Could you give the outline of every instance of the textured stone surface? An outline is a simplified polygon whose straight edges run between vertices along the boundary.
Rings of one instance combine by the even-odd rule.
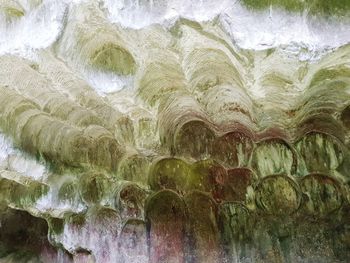
[[[304,58],[311,52],[303,46],[282,46],[258,50],[242,48],[227,27],[230,17],[223,13],[217,16],[198,18],[201,10],[192,10],[197,19],[185,17],[172,19],[173,1],[137,1],[128,19],[136,22],[139,10],[146,27],[132,28],[111,19],[111,4],[122,4],[116,1],[24,1],[0,0],[0,262],[133,263],[296,262],[348,262],[350,257],[350,44],[320,52],[312,61]],[[246,1],[242,4],[261,11],[254,13],[262,24],[264,8],[269,7],[271,18],[276,10],[302,12],[308,19],[316,15],[344,14],[349,7],[346,1]],[[40,36],[23,34],[19,29],[29,27],[26,22],[38,19],[37,28],[46,21],[58,25],[56,38],[46,45],[50,31],[32,48],[28,43]],[[14,51],[3,52],[3,43],[11,39]],[[21,36],[28,46],[25,52],[17,46]],[[122,18],[125,10],[118,5],[118,19]],[[151,19],[168,15],[171,19],[165,21]],[[211,7],[215,9],[220,4],[211,0]],[[62,16],[55,13],[55,8],[61,8]],[[295,47],[301,50],[297,56],[293,52]],[[3,39],[3,31],[11,36]],[[201,7],[210,1],[200,1]]]

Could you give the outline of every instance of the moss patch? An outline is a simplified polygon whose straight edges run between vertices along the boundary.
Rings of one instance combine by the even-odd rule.
[[[242,0],[243,4],[250,8],[258,10],[266,9],[271,6],[285,9],[285,10],[293,12],[301,12],[305,10],[309,10],[309,13],[314,14],[329,15],[340,14],[344,14],[350,11],[350,2],[342,0],[335,0],[331,1],[327,0],[313,0],[309,1],[299,0]]]
[[[124,49],[112,44],[107,44],[96,51],[91,60],[92,65],[102,70],[111,71],[125,75],[134,73],[135,69],[135,61],[131,54]]]

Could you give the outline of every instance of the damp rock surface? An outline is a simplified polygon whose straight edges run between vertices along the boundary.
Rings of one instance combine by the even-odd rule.
[[[350,259],[350,7],[347,1],[252,0],[196,1],[172,0],[135,1],[47,0],[0,0],[0,262],[95,263],[219,263],[301,262],[344,263]]]

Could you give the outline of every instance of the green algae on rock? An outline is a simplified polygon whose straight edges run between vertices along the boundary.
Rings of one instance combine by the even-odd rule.
[[[102,13],[96,5],[92,3],[83,3],[71,10],[69,17],[69,22],[59,45],[59,49],[62,54],[70,56],[73,61],[77,59],[84,64],[103,71],[109,71],[124,75],[135,73],[136,63],[131,53],[127,50],[126,46],[127,44],[120,38],[117,30],[106,21]]]
[[[350,9],[350,4],[348,1],[336,0],[332,1],[322,0],[313,0],[309,1],[299,0],[243,0],[242,2],[247,6],[254,9],[265,9],[271,6],[282,8],[294,12],[301,12],[305,10],[312,14],[319,15],[343,15],[349,13]]]
[[[303,209],[305,209],[308,214],[315,215],[325,216],[329,214],[338,210],[341,206],[343,202],[343,190],[337,181],[331,177],[326,175],[318,174],[310,174],[303,178],[301,184],[301,189],[304,194],[306,194],[306,199],[303,205]]]
[[[186,183],[188,179],[190,171],[190,167],[187,163],[180,159],[170,158],[165,158],[156,162],[151,169],[149,176],[149,184],[152,190],[171,189],[177,192],[184,192],[186,188]]]
[[[262,179],[256,188],[256,200],[258,207],[262,209],[266,213],[270,214],[286,216],[295,212],[299,208],[301,201],[301,193],[297,184],[290,178],[284,175],[272,175]]]
[[[286,174],[291,175],[295,173],[297,166],[297,159],[295,151],[288,143],[281,139],[268,139],[261,141],[257,144],[252,156],[252,161],[251,165],[258,173],[262,177],[274,174]]]
[[[345,1],[338,14],[339,1],[302,1],[243,1],[249,6],[255,4],[258,9],[270,8],[265,12],[252,11],[230,1],[218,4],[213,1],[181,1],[181,10],[175,10],[180,1],[81,1],[21,1],[23,12],[0,27],[0,69],[0,260],[13,262],[118,263],[273,262],[304,262],[345,263],[350,256],[350,150],[350,70],[350,44],[339,47],[347,39],[347,22],[338,23],[347,8]],[[4,14],[3,3],[17,3],[0,0],[0,17]],[[188,8],[184,18],[172,17]]]
[[[4,15],[7,21],[11,21],[19,18],[24,16],[25,15],[25,11],[24,9],[18,1],[14,0],[1,0],[0,3],[0,15]]]
[[[309,172],[321,172],[334,171],[340,166],[343,161],[344,155],[344,149],[341,143],[335,138],[326,134],[314,133],[310,133],[305,136],[297,142],[296,147],[300,153],[304,161]]]
[[[223,260],[233,260],[238,259],[243,260],[248,257],[252,248],[251,242],[253,234],[252,232],[253,224],[254,223],[251,215],[248,209],[243,205],[238,203],[232,202],[225,202],[219,206],[219,213],[218,224],[220,232],[223,248]]]
[[[5,178],[0,178],[0,185],[2,194],[2,198],[15,207],[19,209],[26,209],[30,210],[38,199],[44,196],[49,190],[49,186],[47,185],[36,182],[31,182],[26,184],[22,184]]]

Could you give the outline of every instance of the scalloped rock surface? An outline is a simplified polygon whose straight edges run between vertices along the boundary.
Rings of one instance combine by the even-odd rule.
[[[306,262],[350,262],[350,41],[319,53],[301,48],[298,54],[291,52],[294,46],[272,45],[267,48],[247,48],[228,30],[224,7],[228,1],[217,7],[205,0],[191,16],[184,12],[196,8],[178,1],[131,1],[119,6],[109,1],[30,1],[0,0],[0,262],[12,262],[123,263]],[[299,12],[303,1],[294,1],[292,6],[274,0],[269,9],[284,13],[280,8]],[[327,8],[316,0],[308,16],[312,19],[319,7],[323,16]],[[140,19],[140,13],[145,15],[144,21],[132,27],[130,21]],[[222,15],[212,17],[203,11],[210,8]],[[170,10],[177,10],[180,15],[175,19]],[[310,54],[311,59],[300,59],[304,54]],[[258,12],[239,6],[245,12]],[[251,8],[254,1],[243,1]],[[266,1],[261,5],[253,8],[263,9]],[[34,29],[31,35],[28,29],[31,24]]]

